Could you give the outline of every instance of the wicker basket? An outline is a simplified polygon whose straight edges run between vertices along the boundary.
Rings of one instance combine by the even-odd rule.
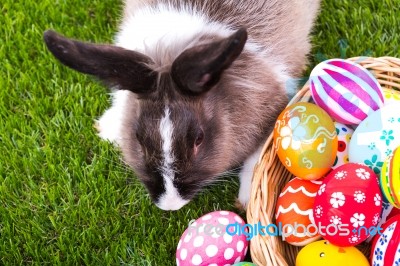
[[[247,222],[250,224],[255,224],[259,222],[263,225],[267,225],[275,222],[275,210],[276,202],[280,192],[288,181],[294,176],[287,171],[274,152],[273,143],[273,138],[271,134],[265,144],[258,162],[255,167],[252,183],[252,189],[250,201],[247,210]],[[250,248],[252,260],[258,265],[273,266],[295,265],[296,256],[300,248],[283,242],[280,237],[256,235],[252,238]],[[382,87],[400,91],[400,59],[389,57],[372,58],[362,57],[358,57],[349,59],[372,71]],[[308,82],[296,95],[288,105],[302,101],[310,101],[311,97]],[[362,246],[358,246],[365,254],[369,254],[369,246],[365,244]]]

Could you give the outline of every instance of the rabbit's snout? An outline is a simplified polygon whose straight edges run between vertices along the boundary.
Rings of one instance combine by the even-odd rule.
[[[155,103],[148,102],[148,108],[144,109],[140,115],[138,123],[134,128],[135,134],[139,147],[130,151],[137,158],[143,158],[142,163],[136,164],[141,166],[138,174],[149,192],[154,203],[163,210],[177,210],[189,202],[205,184],[204,180],[212,176],[215,170],[206,164],[204,158],[208,156],[208,151],[214,143],[208,136],[216,135],[217,126],[212,126],[205,115],[198,115],[203,113],[202,106],[195,104],[191,106],[183,100],[176,100],[163,107]],[[158,121],[158,123],[149,123],[149,121]],[[138,156],[139,151],[142,155]]]

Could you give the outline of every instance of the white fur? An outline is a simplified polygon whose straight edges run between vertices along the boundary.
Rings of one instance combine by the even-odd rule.
[[[241,204],[245,209],[250,199],[251,187],[251,186],[254,169],[255,166],[259,159],[263,146],[260,146],[257,150],[257,151],[247,158],[239,174],[240,185],[238,199]]]
[[[296,94],[297,90],[298,83],[299,79],[293,79],[288,73],[286,64],[283,63],[282,60],[277,60],[279,59],[273,60],[271,57],[269,60],[270,70],[275,73],[275,76],[278,82],[282,84],[285,84],[285,90],[290,98]]]
[[[172,7],[164,5],[160,5],[156,8],[145,7],[139,10],[135,10],[135,14],[129,14],[121,25],[119,33],[116,36],[115,42],[117,46],[143,53],[153,59],[157,58],[159,52],[163,53],[162,58],[175,59],[182,52],[193,45],[197,44],[197,38],[204,34],[212,35],[213,34],[223,37],[227,37],[235,31],[222,23],[210,21],[204,16],[189,8],[185,10],[177,10]],[[260,56],[268,53],[262,49],[260,45],[248,39],[244,48],[245,49]],[[277,63],[277,72],[286,71],[285,67]],[[270,61],[267,55],[265,58]],[[161,64],[164,62],[156,62]],[[285,73],[284,77],[288,76]],[[282,60],[275,60],[278,62]]]
[[[105,112],[100,118],[97,122],[97,128],[99,132],[99,136],[103,139],[112,142],[117,145],[121,145],[121,136],[122,124],[124,112],[128,97],[131,92],[124,90],[118,90],[111,93],[112,101],[112,106],[107,110]]]
[[[172,7],[164,5],[159,5],[156,9],[148,7],[143,8],[139,10],[135,10],[135,14],[130,14],[122,24],[119,32],[116,37],[116,44],[124,48],[137,51],[145,54],[151,57],[161,45],[168,49],[175,49],[176,45],[180,46],[191,43],[195,37],[203,32],[211,34],[215,33],[223,36],[227,36],[232,32],[221,24],[207,21],[204,16],[197,14],[191,9],[177,11]]]
[[[161,195],[156,204],[158,207],[164,210],[175,210],[179,209],[190,201],[187,200],[183,200],[176,188],[173,184],[174,177],[174,173],[173,164],[175,159],[174,158],[172,147],[173,139],[173,131],[174,129],[173,124],[170,118],[170,111],[168,107],[165,107],[164,115],[160,121],[160,125],[159,128],[162,141],[163,159],[162,172],[165,189],[165,193]]]
[[[159,125],[160,134],[162,141],[163,159],[162,171],[164,179],[168,179],[173,180],[174,178],[174,171],[172,167],[174,161],[174,157],[172,149],[173,133],[174,128],[172,122],[170,118],[170,111],[168,107],[165,107],[164,115],[160,121],[160,127]]]
[[[161,56],[164,58],[175,58],[182,52],[191,45],[195,45],[196,37],[202,35],[203,33],[220,35],[226,37],[235,32],[225,25],[207,20],[207,18],[188,8],[185,10],[177,10],[172,7],[164,5],[159,5],[156,9],[148,7],[143,8],[128,16],[121,25],[120,30],[116,37],[116,45],[131,50],[140,52],[154,59],[159,52],[169,53],[169,57]],[[297,87],[297,81],[293,80],[287,73],[287,66],[278,58],[275,59],[270,50],[263,48],[249,37],[244,48],[245,50],[255,54],[259,57],[263,57],[268,63],[269,69],[273,71],[279,82],[286,85],[286,90],[289,96],[294,95]],[[162,65],[163,62],[156,62]]]
[[[245,50],[257,55],[259,57],[264,59],[268,64],[269,70],[275,74],[274,76],[278,82],[285,85],[285,89],[289,95],[293,95],[296,93],[297,85],[298,80],[293,79],[288,73],[288,69],[286,64],[282,60],[278,58],[274,58],[274,56],[270,50],[271,49],[264,49],[259,45],[250,39],[246,43],[244,48]]]
[[[189,200],[186,200],[182,199],[177,190],[170,179],[166,178],[164,178],[164,183],[166,191],[165,193],[161,195],[156,204],[160,209],[165,210],[178,210],[189,202]]]

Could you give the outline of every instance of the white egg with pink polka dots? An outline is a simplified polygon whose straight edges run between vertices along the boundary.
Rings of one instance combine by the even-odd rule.
[[[233,228],[242,228],[246,224],[241,217],[234,213],[229,211],[214,211],[203,216],[189,223],[189,227],[185,230],[178,243],[176,254],[176,260],[177,266],[202,265],[211,265],[215,266],[226,265],[230,265],[244,260],[248,249],[248,242],[245,234],[240,234],[239,230],[233,235]],[[225,230],[229,224],[228,229],[232,229],[230,234]]]

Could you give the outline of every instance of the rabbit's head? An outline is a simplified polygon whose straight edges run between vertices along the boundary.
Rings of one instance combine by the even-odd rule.
[[[186,49],[171,61],[170,65],[161,69],[157,68],[153,59],[143,54],[111,45],[96,45],[68,39],[52,31],[47,31],[44,36],[47,46],[57,59],[67,66],[83,73],[96,76],[112,88],[130,91],[131,99],[125,113],[123,134],[121,145],[125,160],[134,170],[147,189],[156,205],[162,209],[169,210],[179,209],[188,202],[206,185],[214,181],[217,176],[239,161],[232,162],[232,156],[225,147],[230,144],[229,136],[233,132],[227,132],[227,123],[232,123],[229,109],[242,107],[235,105],[233,97],[228,91],[237,89],[234,83],[224,76],[225,72],[241,54],[247,39],[247,32],[242,28],[227,37],[211,38],[207,41],[204,40]],[[225,104],[232,97],[231,105]]]

